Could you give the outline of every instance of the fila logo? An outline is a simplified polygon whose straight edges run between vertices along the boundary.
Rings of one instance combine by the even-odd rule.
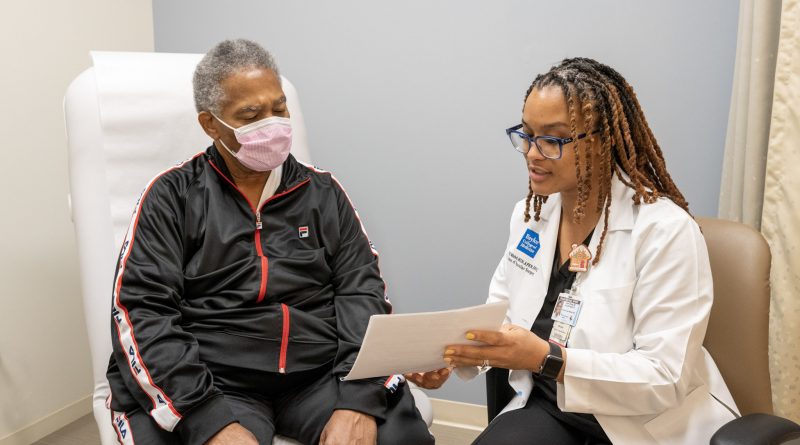
[[[132,345],[129,348],[128,352],[129,358],[129,363],[131,368],[135,374],[139,375],[142,371],[137,361],[135,351]]]
[[[298,228],[299,239],[300,238],[308,238],[309,234],[309,230],[308,226],[302,226]]]
[[[117,415],[114,420],[116,424],[118,430],[123,440],[126,438],[127,432],[126,424],[121,415]]]

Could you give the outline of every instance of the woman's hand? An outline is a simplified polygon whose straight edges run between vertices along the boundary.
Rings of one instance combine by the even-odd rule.
[[[466,366],[490,366],[516,370],[523,369],[538,372],[544,358],[549,352],[548,342],[540,338],[532,332],[519,326],[511,324],[504,324],[499,331],[469,331],[466,335],[466,339],[485,343],[481,345],[451,345],[446,348],[444,359],[451,366],[457,367]]]
[[[451,368],[440,368],[442,369],[421,373],[409,373],[405,374],[406,379],[420,387],[426,389],[438,389],[446,382],[451,373]]]

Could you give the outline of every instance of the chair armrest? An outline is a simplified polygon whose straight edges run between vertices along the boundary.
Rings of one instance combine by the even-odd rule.
[[[711,438],[710,445],[775,445],[784,443],[794,439],[800,439],[800,425],[787,419],[772,415],[759,413],[747,415],[729,422],[721,427]]]
[[[434,414],[432,404],[427,394],[412,382],[408,381],[406,383],[409,387],[411,395],[413,396],[416,407],[429,429],[432,425]]]

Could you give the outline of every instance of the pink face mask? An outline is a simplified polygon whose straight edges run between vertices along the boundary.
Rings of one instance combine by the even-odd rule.
[[[235,138],[241,145],[240,150],[234,154],[220,138],[219,140],[223,147],[243,165],[251,170],[261,172],[273,170],[282,164],[287,158],[291,149],[292,137],[292,130],[289,118],[273,116],[236,128],[232,127],[214,115],[222,124],[234,131]]]

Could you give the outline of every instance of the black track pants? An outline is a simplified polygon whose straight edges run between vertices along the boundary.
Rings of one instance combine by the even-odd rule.
[[[227,403],[240,424],[254,434],[261,445],[271,445],[275,433],[292,438],[304,444],[318,445],[321,434],[333,411],[338,395],[338,385],[334,376],[327,370],[313,374],[305,374],[305,382],[286,382],[286,376],[265,375],[255,376],[244,370],[222,372],[210,365],[215,378],[215,385],[222,389]],[[388,396],[388,407],[385,420],[378,422],[378,445],[422,445],[433,444],[434,440],[416,408],[413,397],[407,385],[402,385],[395,393]],[[123,429],[125,433],[123,444],[169,445],[181,443],[179,435],[161,429],[145,411],[137,409],[126,413],[114,413],[116,418],[115,424],[120,440]],[[251,391],[243,391],[243,386],[259,386]],[[226,376],[236,376],[235,382],[229,380]],[[308,377],[316,377],[309,382]]]

